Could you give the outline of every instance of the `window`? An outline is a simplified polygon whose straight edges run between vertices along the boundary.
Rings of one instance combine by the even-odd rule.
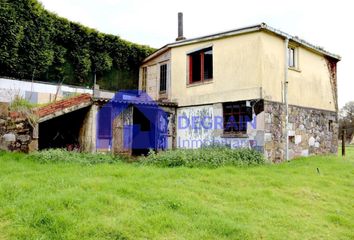
[[[160,92],[164,92],[166,91],[167,77],[167,64],[162,64],[164,65],[160,65]]]
[[[188,55],[189,65],[189,83],[203,82],[205,80],[209,80],[213,78],[213,52],[211,47],[198,51],[194,52]]]
[[[293,47],[289,47],[288,50],[288,66],[294,68],[296,67],[296,55],[295,48]]]
[[[328,125],[328,129],[329,131],[333,131],[333,120],[329,120]]]
[[[146,91],[147,74],[147,67],[143,67],[142,72],[142,91]]]
[[[247,123],[252,121],[252,108],[247,106],[246,101],[240,101],[242,102],[224,103],[223,106],[223,113],[224,129],[224,133],[232,134],[233,133],[246,133],[247,129]]]

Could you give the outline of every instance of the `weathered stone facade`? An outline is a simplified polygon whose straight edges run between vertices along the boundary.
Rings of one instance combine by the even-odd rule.
[[[289,105],[289,122],[288,126],[289,148],[289,158],[291,159],[295,157],[322,154],[333,154],[337,153],[338,139],[338,126],[337,113],[329,111]],[[265,116],[265,124],[264,149],[266,157],[273,162],[281,162],[285,160],[286,133],[285,130],[285,105],[281,103],[266,101],[264,102]]]
[[[185,129],[178,129],[177,134],[177,147],[186,148],[197,148],[205,142],[215,142],[227,145],[233,148],[240,147],[252,148],[265,154],[266,158],[271,162],[277,163],[285,161],[286,157],[286,136],[285,127],[286,123],[285,106],[283,103],[259,100],[252,101],[255,103],[254,108],[253,124],[248,123],[247,132],[243,137],[230,137],[225,135],[222,129],[206,129],[200,128],[194,129],[190,126]],[[337,153],[338,139],[338,128],[337,113],[329,111],[289,105],[289,122],[288,126],[289,148],[289,159],[302,156],[306,156],[318,154],[326,154]],[[177,110],[177,115],[186,117],[190,119],[194,116],[200,117],[207,116],[210,120],[216,116],[222,116],[222,103],[208,105],[179,108]],[[193,143],[188,145],[184,144],[192,141]]]
[[[174,105],[161,103],[160,108],[168,114],[168,130],[167,134],[168,144],[168,149],[181,148],[199,148],[192,143],[214,142],[226,143],[232,147],[245,147],[252,148],[264,153],[270,161],[276,163],[285,161],[286,157],[285,104],[260,99],[252,101],[253,111],[253,123],[248,123],[247,130],[243,136],[226,136],[222,129],[214,128],[209,129],[197,128],[180,128],[178,118],[182,116],[193,117],[206,117],[213,119],[218,116],[223,116],[223,110],[222,103],[180,108]],[[320,154],[337,154],[338,138],[338,118],[336,112],[289,105],[289,113],[288,135],[289,141],[289,158],[292,159],[296,157]],[[8,111],[8,106],[0,105],[0,150],[28,152],[38,150],[38,124],[33,126],[28,118],[22,114]],[[81,150],[89,152],[98,150],[96,145],[97,111],[105,102],[97,101],[87,112],[80,131],[80,142],[82,146]],[[115,153],[124,153],[131,154],[131,150],[123,149],[123,141],[127,139],[123,135],[123,125],[133,125],[133,106],[131,106],[113,121],[113,141],[109,150]],[[186,146],[180,144],[188,141],[191,145]]]
[[[20,113],[14,112],[9,112],[6,105],[2,104],[0,115],[0,150],[20,152],[23,152],[27,153],[31,151],[36,150],[38,145],[38,140],[36,137],[36,129],[32,127],[27,117]]]

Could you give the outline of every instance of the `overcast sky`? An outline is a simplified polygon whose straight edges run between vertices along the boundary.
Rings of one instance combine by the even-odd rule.
[[[201,1],[183,0],[52,0],[40,0],[47,9],[71,20],[96,29],[102,32],[118,35],[122,38],[130,41],[151,46],[157,48],[174,41],[177,35],[177,12],[182,11],[184,15],[184,35],[188,38],[195,37],[263,22],[290,34],[298,36],[333,53],[339,54],[343,59],[338,65],[339,104],[341,108],[347,101],[354,101],[354,56],[353,31],[354,15],[350,0],[323,0],[319,1],[301,0],[294,1],[258,0],[246,0],[242,1],[232,0]]]

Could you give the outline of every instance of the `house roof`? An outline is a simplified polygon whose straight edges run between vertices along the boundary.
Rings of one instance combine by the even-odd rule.
[[[125,104],[142,105],[161,106],[165,106],[176,107],[177,103],[173,102],[160,100],[156,101],[151,98],[146,92],[137,90],[123,90],[118,92],[111,98],[95,98],[94,102],[98,102],[104,104],[108,103]]]
[[[90,94],[81,94],[76,96],[58,101],[35,109],[35,112],[39,118],[39,122],[42,122],[62,115],[88,106],[92,105],[92,99]]]
[[[98,98],[100,99],[95,99],[95,101],[101,103],[105,104],[111,102],[113,102],[119,104],[126,104],[141,105],[160,106],[173,107],[177,107],[178,105],[177,103],[173,102],[155,101],[145,101],[127,100],[114,100],[103,98]]]
[[[281,31],[277,29],[273,28],[269,26],[265,23],[260,23],[262,24],[253,25],[246,27],[231,30],[217,33],[200,37],[183,40],[170,43],[162,47],[146,58],[145,58],[143,62],[146,62],[158,56],[171,48],[201,42],[218,39],[242,34],[260,31],[264,31],[272,33],[278,36],[283,38],[287,38],[292,41],[293,41],[306,48],[313,51],[335,59],[339,61],[341,58],[339,55],[331,53],[325,50],[321,47],[314,45],[304,40]]]

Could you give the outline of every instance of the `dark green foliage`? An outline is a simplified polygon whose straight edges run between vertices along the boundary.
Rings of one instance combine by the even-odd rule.
[[[73,151],[71,152],[65,150],[59,149],[48,149],[50,150],[45,150],[37,152],[31,153],[29,156],[29,158],[42,163],[72,163],[89,164],[112,163],[116,163],[121,162],[126,159],[122,156],[116,156],[109,154],[103,154],[81,153]]]
[[[60,82],[85,86],[93,86],[93,75],[96,71],[98,83],[104,88],[115,90],[133,88],[137,87],[139,65],[144,58],[152,53],[153,49],[149,47],[131,43],[116,36],[101,33],[97,31],[69,21],[45,10],[37,0],[0,0],[0,76],[5,76],[23,79],[33,79],[52,82]]]
[[[233,149],[225,147],[212,147],[210,148],[203,148],[194,150],[190,149],[190,150],[181,149],[162,152],[156,154],[155,152],[151,151],[147,157],[142,157],[139,159],[142,165],[154,165],[162,167],[177,167],[181,166],[190,167],[208,167],[213,168],[223,166],[244,166],[264,164],[265,160],[264,156],[259,152],[249,149]]]

